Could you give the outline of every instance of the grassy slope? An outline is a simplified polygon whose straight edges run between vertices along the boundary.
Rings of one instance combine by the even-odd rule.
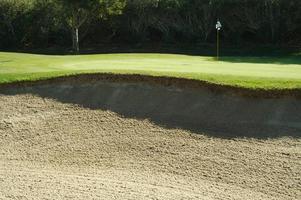
[[[291,88],[301,88],[301,63],[293,57],[289,58],[276,59],[266,58],[224,58],[224,61],[215,62],[211,57],[188,56],[184,55],[158,54],[112,54],[92,55],[70,56],[51,56],[15,53],[0,53],[0,83],[5,83],[23,80],[33,80],[64,75],[83,73],[105,72],[137,74],[180,77],[202,80],[220,84],[232,85],[241,87],[271,89],[272,88],[284,89]]]

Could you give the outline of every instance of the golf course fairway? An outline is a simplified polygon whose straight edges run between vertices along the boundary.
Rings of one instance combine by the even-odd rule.
[[[134,74],[175,77],[194,79],[222,85],[230,85],[236,87],[270,89],[284,89],[301,88],[301,61],[300,56],[295,56],[279,58],[273,57],[226,57],[218,61],[211,57],[194,56],[170,54],[110,54],[88,55],[66,56],[59,56],[39,55],[16,53],[2,53],[0,55],[0,83],[6,83],[24,80],[34,80],[74,74],[87,73],[95,73],[100,72],[105,73]]]

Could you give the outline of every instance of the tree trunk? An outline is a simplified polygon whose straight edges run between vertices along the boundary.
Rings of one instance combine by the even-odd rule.
[[[79,29],[76,27],[72,29],[72,34],[73,46],[73,50],[76,51],[74,52],[78,54],[79,52]]]
[[[76,28],[75,33],[75,38],[76,42],[75,49],[78,54],[79,52],[79,30],[80,29]]]

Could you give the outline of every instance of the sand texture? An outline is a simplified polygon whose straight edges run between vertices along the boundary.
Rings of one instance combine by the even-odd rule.
[[[0,90],[0,199],[158,199],[162,200],[187,199],[265,199],[269,200],[278,199],[288,200],[301,199],[301,100],[293,97],[274,98],[246,97],[224,93],[214,93],[209,90],[198,88],[192,89],[169,86],[161,86],[143,83],[130,83],[103,81],[96,81],[92,83],[66,83],[42,84],[38,86],[13,87]]]

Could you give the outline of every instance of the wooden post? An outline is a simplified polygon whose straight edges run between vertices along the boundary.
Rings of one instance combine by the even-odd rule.
[[[219,31],[217,28],[217,60],[219,60]]]
[[[219,39],[220,41],[219,36],[219,31],[221,30],[222,26],[222,25],[218,19],[216,26],[217,34],[217,55],[216,59],[218,62],[219,58],[219,54],[220,44],[218,43],[220,43]]]

